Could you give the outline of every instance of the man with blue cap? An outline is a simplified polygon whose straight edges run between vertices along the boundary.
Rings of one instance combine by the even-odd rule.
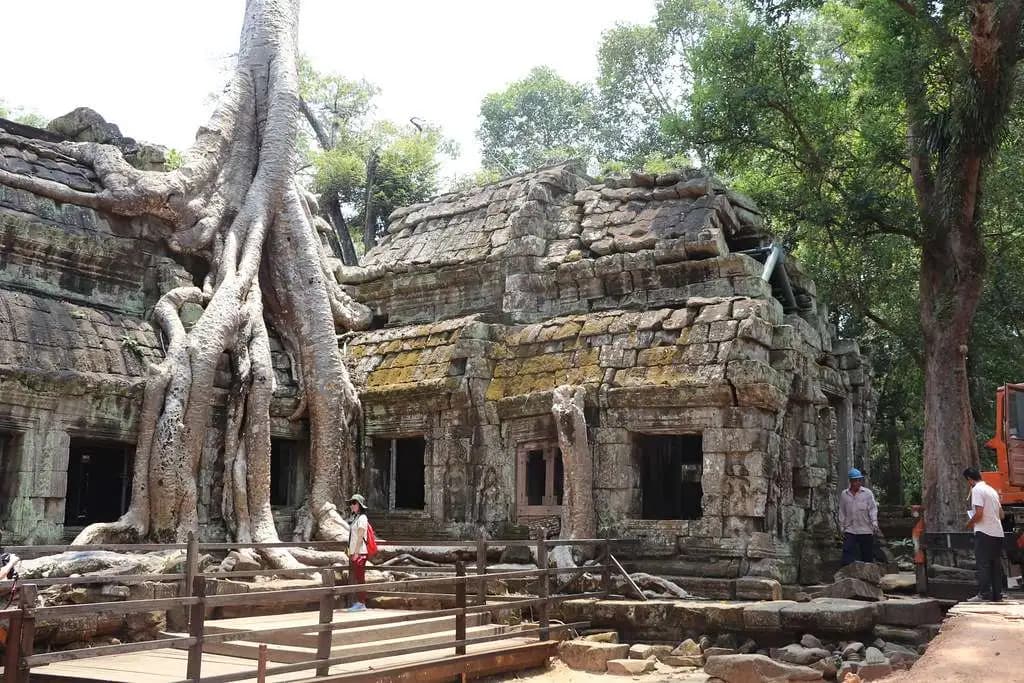
[[[858,468],[851,468],[848,474],[850,485],[840,494],[839,507],[839,522],[843,537],[842,566],[847,565],[855,561],[874,562],[874,534],[878,532],[877,513],[877,503],[871,490],[863,486],[864,476]]]

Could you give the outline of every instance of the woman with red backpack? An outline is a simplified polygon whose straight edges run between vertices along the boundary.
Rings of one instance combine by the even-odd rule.
[[[359,494],[353,494],[348,501],[354,519],[350,522],[349,559],[350,583],[355,584],[365,584],[365,569],[368,558],[374,555],[377,551],[375,534],[366,514],[367,508],[365,498]],[[356,593],[356,601],[346,610],[352,612],[366,610],[366,592]]]

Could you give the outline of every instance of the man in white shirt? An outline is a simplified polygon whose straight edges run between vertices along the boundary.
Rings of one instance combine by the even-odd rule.
[[[353,518],[350,524],[349,556],[350,584],[365,584],[365,569],[367,560],[366,539],[367,528],[369,523],[366,513],[367,508],[365,498],[359,494],[353,494],[349,500],[350,508]],[[366,592],[356,593],[356,601],[346,611],[362,611],[366,609]]]
[[[978,585],[978,595],[970,600],[975,602],[984,601],[1002,601],[1003,576],[1001,558],[1004,535],[1002,524],[1002,509],[998,492],[983,480],[977,468],[966,468],[963,473],[971,487],[971,506],[967,527],[974,530],[976,573]]]
[[[842,566],[847,565],[855,561],[874,562],[874,533],[878,531],[877,514],[877,503],[871,490],[863,486],[864,476],[857,468],[852,468],[847,475],[851,485],[840,494],[839,507],[839,520],[843,538]]]

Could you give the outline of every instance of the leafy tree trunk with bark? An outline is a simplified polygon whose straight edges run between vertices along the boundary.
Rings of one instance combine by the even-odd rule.
[[[61,151],[93,167],[104,189],[98,193],[81,192],[48,180],[3,174],[0,182],[53,198],[125,216],[153,216],[170,227],[163,237],[173,250],[207,259],[209,272],[202,287],[181,287],[163,294],[153,313],[167,340],[166,358],[147,377],[139,427],[131,503],[128,512],[117,522],[90,525],[75,539],[77,544],[138,541],[179,542],[198,529],[197,484],[200,457],[214,409],[214,377],[224,353],[229,357],[232,380],[227,399],[224,433],[224,515],[230,535],[239,542],[277,542],[270,506],[270,403],[274,389],[268,321],[288,352],[300,390],[300,405],[291,419],[307,418],[310,432],[311,482],[307,500],[311,521],[303,535],[336,540],[347,537],[347,526],[334,507],[341,486],[346,492],[355,479],[355,430],[361,407],[336,342],[337,329],[361,329],[369,325],[370,312],[346,295],[335,280],[313,221],[312,199],[296,184],[294,176],[299,115],[296,43],[298,0],[249,0],[246,5],[237,66],[212,118],[201,130],[179,169],[165,173],[140,171],[128,165],[116,148],[90,143],[61,143]],[[203,313],[191,329],[184,328],[179,311],[185,303],[201,304]],[[270,550],[264,556],[274,566],[293,566],[297,558]]]
[[[930,34],[930,38],[946,49],[961,81],[951,102],[940,108],[930,101],[924,74],[929,65],[924,60],[917,64],[922,70],[906,80],[904,90],[908,115],[909,167],[922,230],[920,277],[920,318],[924,349],[925,397],[923,459],[923,501],[927,528],[934,531],[961,530],[968,489],[961,472],[965,467],[978,465],[967,361],[968,343],[983,289],[986,260],[983,236],[982,191],[986,174],[997,151],[1012,107],[1021,51],[1021,0],[975,0],[967,4],[968,38],[961,42],[951,29],[912,5],[896,1],[899,7]],[[922,49],[916,53],[922,57],[929,53]]]

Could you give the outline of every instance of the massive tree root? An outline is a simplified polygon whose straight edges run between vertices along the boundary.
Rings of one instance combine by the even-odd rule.
[[[48,180],[5,174],[0,182],[56,199],[123,215],[157,217],[170,226],[165,238],[172,249],[205,258],[210,267],[202,287],[182,287],[163,294],[154,315],[168,341],[165,359],[147,377],[140,422],[130,509],[118,522],[92,525],[81,532],[75,544],[140,541],[181,542],[198,527],[196,482],[205,435],[211,424],[215,395],[214,374],[227,353],[233,378],[226,400],[223,512],[230,534],[239,542],[277,542],[270,506],[270,402],[274,389],[267,323],[268,319],[290,355],[303,397],[293,418],[308,417],[310,435],[311,479],[303,538],[347,539],[347,526],[334,507],[341,486],[347,491],[355,478],[353,425],[359,414],[358,396],[348,376],[336,340],[337,329],[363,329],[370,323],[369,310],[353,301],[340,289],[314,227],[310,200],[293,182],[299,107],[296,64],[297,0],[249,0],[246,7],[237,67],[211,121],[200,130],[180,169],[165,173],[139,171],[130,166],[115,148],[91,143],[61,143],[61,151],[92,166],[105,189],[98,193],[82,192]],[[178,312],[187,303],[203,305],[203,314],[189,331]],[[297,562],[289,553],[267,552],[264,558],[274,566],[288,568]]]
[[[553,391],[552,409],[562,457],[564,475],[560,538],[567,539],[595,538],[596,533],[596,521],[593,497],[593,462],[584,411],[585,388],[578,386],[562,385]],[[551,555],[557,567],[564,568],[576,566],[572,546],[557,546]]]

